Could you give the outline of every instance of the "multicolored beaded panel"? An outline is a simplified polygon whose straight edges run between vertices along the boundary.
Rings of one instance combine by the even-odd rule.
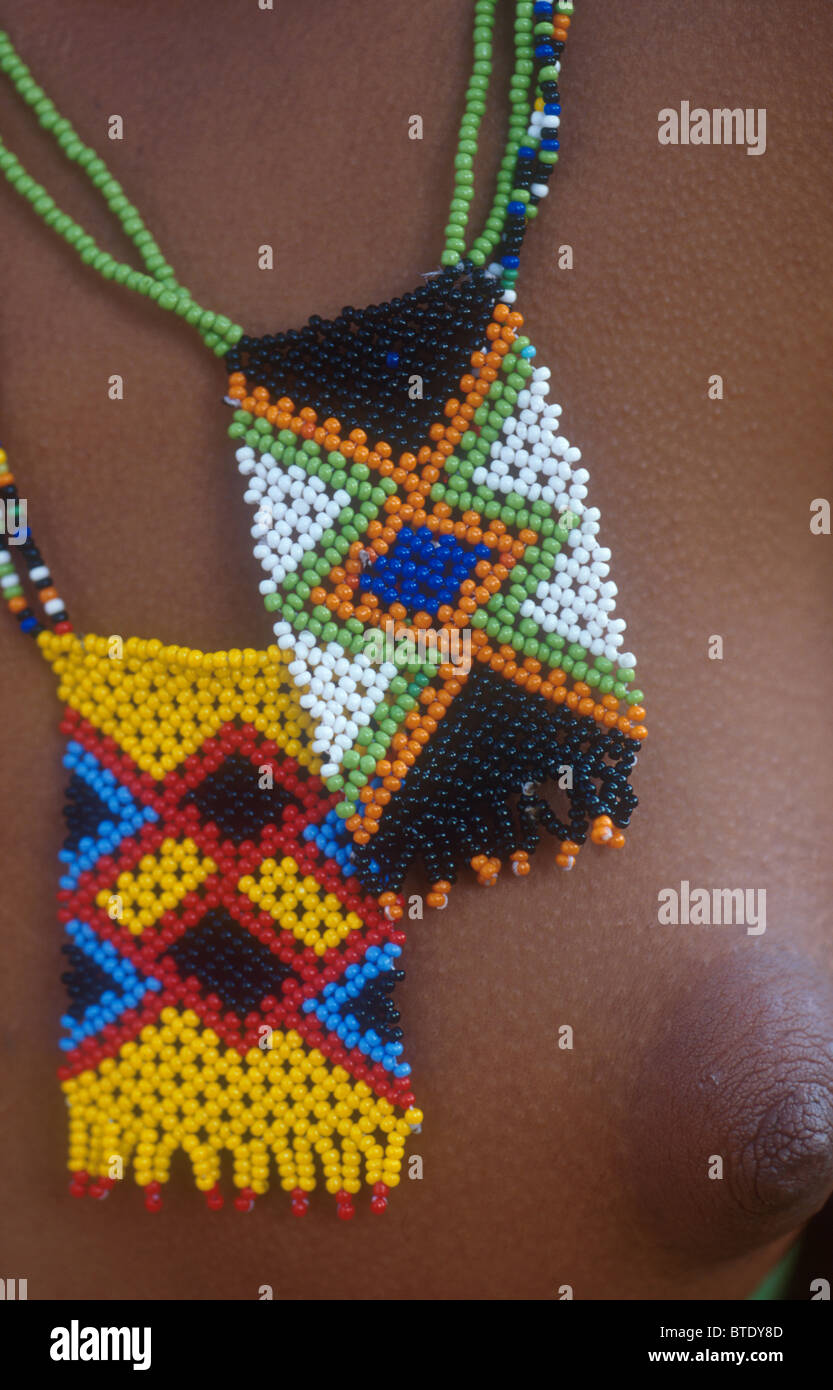
[[[548,401],[550,372],[537,365],[513,296],[494,275],[466,264],[441,273],[423,289],[363,316],[351,308],[332,324],[315,319],[300,333],[258,340],[245,337],[230,354],[229,402],[237,406],[230,429],[254,518],[255,555],[267,577],[259,583],[280,649],[292,652],[290,671],[314,723],[313,748],[322,760],[321,774],[354,841],[356,870],[370,892],[398,890],[412,861],[421,859],[432,885],[430,901],[442,906],[461,865],[471,863],[482,882],[492,882],[504,858],[523,874],[543,828],[560,841],[557,862],[569,869],[587,838],[619,848],[636,799],[627,780],[646,732],[641,692],[633,690],[635,657],[621,651],[625,623],[617,617],[609,551],[599,543],[599,510],[586,504],[588,472],[561,429],[561,406]],[[437,405],[441,385],[430,378],[424,398],[386,414],[402,453],[361,424],[370,401],[408,401],[408,382],[422,382],[427,334],[436,336],[444,362],[469,354],[456,394]],[[538,789],[561,776],[567,791],[567,813],[558,817]],[[366,387],[386,370],[391,379],[386,389]],[[331,410],[321,403],[329,387]]]
[[[300,1215],[321,1178],[344,1218],[353,1214],[353,1196],[369,1184],[373,1211],[382,1211],[399,1177],[407,1136],[419,1123],[392,993],[401,976],[401,906],[390,896],[382,905],[363,890],[348,864],[307,737],[310,717],[299,706],[286,655],[277,649],[209,654],[150,642],[43,633],[37,639],[59,682],[69,779],[59,904],[67,939],[65,981],[71,1002],[64,1019],[62,1082],[69,1110],[72,1191],[102,1198],[129,1167],[155,1210],[176,1151],[183,1150],[210,1207],[220,1206],[223,1163],[233,1172],[237,1206],[246,1211],[277,1180]]]

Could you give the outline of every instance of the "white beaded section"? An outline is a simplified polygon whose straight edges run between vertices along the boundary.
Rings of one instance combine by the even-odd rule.
[[[239,471],[248,480],[244,500],[257,508],[250,534],[255,541],[254,554],[269,577],[260,583],[260,593],[274,593],[286,576],[297,569],[305,552],[313,548],[350,500],[346,490],[331,491],[318,476],[310,475],[297,463],[284,468],[271,454],[265,453],[258,458],[251,446],[243,446],[236,453]]]
[[[588,470],[578,466],[583,455],[558,430],[563,407],[548,401],[550,370],[544,366],[533,368],[527,388],[519,392],[514,415],[506,418],[499,438],[492,443],[489,463],[476,469],[471,480],[476,485],[485,485],[498,494],[516,493],[531,503],[540,499],[549,504],[557,515],[569,510],[580,522],[569,532],[567,544],[555,558],[552,578],[540,582],[534,596],[522,602],[518,617],[531,617],[546,632],[556,632],[568,642],[582,644],[594,657],[603,656],[620,667],[634,669],[635,655],[621,652],[626,624],[615,616],[617,586],[609,579],[611,552],[598,543],[600,510],[586,505]]]
[[[556,114],[549,114],[543,111],[536,110],[532,112],[530,124],[528,128],[528,136],[540,136],[540,130],[545,126],[550,129],[557,129],[560,125],[560,117]]]
[[[280,619],[273,627],[279,648],[293,650],[293,660],[287,666],[295,684],[302,689],[299,701],[317,723],[311,750],[324,760],[320,775],[326,778],[338,772],[345,752],[354,746],[360,728],[369,724],[376,709],[385,697],[390,682],[398,671],[393,663],[374,664],[363,654],[349,654],[336,642],[322,647],[311,632],[305,630],[297,634],[289,622]]]

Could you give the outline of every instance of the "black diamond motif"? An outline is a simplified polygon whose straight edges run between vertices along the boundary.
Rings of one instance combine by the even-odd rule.
[[[290,968],[244,928],[240,926],[225,908],[214,908],[209,910],[197,924],[187,929],[167,953],[174,961],[182,980],[196,977],[205,994],[216,994],[225,1008],[233,1010],[241,1019],[254,1010],[267,995],[280,996],[282,982],[293,973]]]
[[[272,787],[261,787],[259,769],[249,759],[236,752],[231,754],[193,790],[184,799],[184,804],[191,803],[196,805],[204,819],[215,823],[223,836],[238,844],[257,835],[267,824],[280,825],[285,808],[291,804],[298,806],[298,801],[273,778]]]

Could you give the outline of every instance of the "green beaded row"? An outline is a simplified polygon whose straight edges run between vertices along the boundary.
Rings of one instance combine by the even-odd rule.
[[[29,202],[40,218],[75,248],[82,260],[103,276],[146,296],[195,327],[207,345],[220,357],[241,337],[244,330],[225,316],[203,309],[180,283],[134,205],[131,204],[101,158],[79,138],[69,121],[63,118],[17,54],[7,33],[0,30],[0,70],[7,76],[22,99],[31,106],[41,126],[50,131],[67,159],[80,165],[142,257],[147,271],[138,271],[102,250],[82,226],[60,210],[44,187],[37,183],[0,139],[0,168],[12,187]]]

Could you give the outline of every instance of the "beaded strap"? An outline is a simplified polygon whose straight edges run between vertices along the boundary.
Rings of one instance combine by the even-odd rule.
[[[464,259],[483,267],[497,250],[496,272],[506,284],[516,279],[520,248],[529,222],[536,216],[538,203],[547,195],[549,178],[558,159],[560,111],[558,78],[574,5],[568,0],[517,0],[515,24],[515,67],[510,82],[510,114],[506,148],[497,177],[495,197],[483,230],[466,253],[465,232],[474,191],[473,167],[480,124],[485,108],[492,63],[492,33],[497,0],[476,0],[473,38],[474,60],[455,160],[455,180],[441,265],[451,267]],[[530,105],[530,85],[534,94]]]
[[[203,309],[179,282],[138,212],[96,151],[84,143],[32,76],[5,32],[0,31],[0,67],[23,100],[32,107],[40,125],[50,131],[66,158],[82,168],[134,244],[146,265],[144,273],[104,252],[82,226],[59,208],[43,186],[36,182],[0,138],[0,168],[12,187],[30,202],[36,213],[77,251],[82,260],[105,277],[146,296],[195,327],[206,344],[221,357],[240,339],[242,329],[225,316]]]

